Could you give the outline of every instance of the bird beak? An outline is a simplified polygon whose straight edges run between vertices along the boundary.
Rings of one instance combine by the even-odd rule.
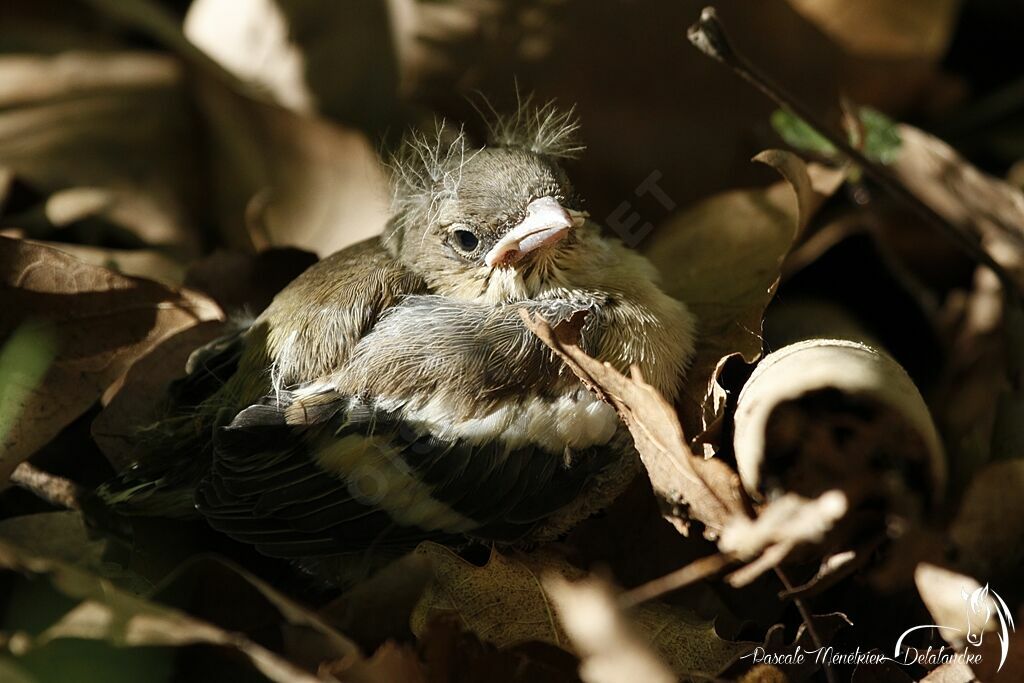
[[[583,225],[587,216],[585,212],[565,210],[553,197],[543,197],[534,200],[528,205],[525,218],[496,243],[485,256],[485,262],[490,267],[510,265],[520,260],[527,254],[538,249],[555,243],[565,237],[570,229]]]

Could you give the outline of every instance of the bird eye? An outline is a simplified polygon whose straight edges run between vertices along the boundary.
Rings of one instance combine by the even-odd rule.
[[[479,238],[471,231],[463,229],[458,229],[452,232],[454,239],[458,248],[462,251],[468,253],[473,252],[477,247],[479,243]]]

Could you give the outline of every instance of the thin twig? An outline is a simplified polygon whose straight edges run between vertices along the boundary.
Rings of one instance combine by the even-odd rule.
[[[820,652],[824,645],[822,640],[815,627],[813,618],[804,601],[798,597],[794,597],[793,601],[799,612],[809,635],[816,649]],[[792,593],[795,588],[783,570],[779,567],[775,567],[774,571],[782,583],[787,592]],[[826,680],[830,683],[836,683],[837,680],[834,672],[826,661],[822,658],[822,665]]]
[[[698,559],[683,567],[668,574],[625,592],[619,596],[620,605],[627,609],[670,592],[687,586],[716,574],[727,566],[735,562],[735,558],[720,553]]]
[[[865,174],[891,195],[902,201],[925,220],[947,235],[975,260],[989,268],[999,279],[1005,289],[1018,299],[1022,297],[1021,289],[1008,272],[986,252],[978,242],[957,226],[951,223],[914,193],[882,166],[868,159],[842,135],[835,132],[821,121],[815,112],[765,74],[733,47],[713,7],[704,7],[697,23],[688,29],[687,36],[691,43],[706,55],[725,64],[735,73],[782,107],[806,122],[862,168]]]
[[[11,483],[28,491],[43,500],[52,505],[70,510],[80,510],[82,490],[77,484],[67,479],[41,470],[27,462],[22,462],[15,469],[11,476]]]

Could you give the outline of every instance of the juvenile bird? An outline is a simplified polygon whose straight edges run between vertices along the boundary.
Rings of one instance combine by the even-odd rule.
[[[473,147],[462,132],[440,127],[434,135],[411,135],[392,164],[395,208],[384,234],[326,258],[296,278],[248,328],[193,353],[186,378],[173,389],[178,410],[149,429],[141,462],[100,492],[110,505],[130,513],[203,516],[214,528],[265,553],[316,567],[373,557],[370,565],[406,552],[420,541],[510,543],[551,539],[609,503],[634,476],[638,458],[612,407],[598,400],[524,325],[520,309],[541,315],[554,325],[585,314],[580,341],[583,350],[625,372],[634,363],[669,401],[675,398],[694,343],[694,321],[686,306],[659,290],[655,270],[645,258],[608,236],[585,214],[561,164],[581,151],[573,113],[526,104],[511,117],[492,121],[488,145]]]

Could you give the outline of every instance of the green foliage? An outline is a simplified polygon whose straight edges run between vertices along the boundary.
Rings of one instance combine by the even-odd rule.
[[[847,132],[850,144],[860,149],[868,159],[886,165],[892,163],[898,155],[902,143],[896,122],[878,110],[866,106],[857,108],[858,128],[848,127]],[[773,112],[770,118],[771,125],[787,144],[799,151],[815,154],[833,162],[839,162],[843,155],[828,139],[800,117],[784,109],[778,109]]]
[[[42,381],[48,369],[56,356],[57,342],[54,331],[45,325],[26,323],[14,332],[0,351],[0,443],[4,443],[14,423],[20,416],[26,400]]]

